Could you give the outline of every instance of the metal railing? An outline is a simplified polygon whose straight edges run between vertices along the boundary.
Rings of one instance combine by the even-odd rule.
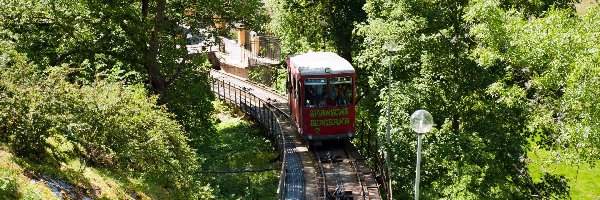
[[[280,125],[281,123],[277,116],[289,117],[287,114],[273,106],[271,102],[265,101],[251,93],[248,93],[246,88],[240,87],[227,81],[218,79],[211,77],[212,86],[212,91],[216,94],[218,98],[226,102],[233,104],[247,114],[251,116],[263,126],[267,131],[268,135],[274,139],[282,162],[279,182],[277,192],[278,199],[290,199],[286,191],[290,190],[286,184],[286,177],[288,177],[288,172],[287,168],[288,159],[287,154],[291,153],[289,145],[291,143]],[[302,190],[303,188],[303,178],[302,180]],[[298,198],[302,200],[303,196]],[[300,196],[295,194],[293,195]]]
[[[365,151],[366,159],[370,161],[374,166],[370,167],[375,169],[374,172],[376,176],[380,176],[382,180],[386,195],[388,200],[392,188],[390,188],[388,183],[391,177],[387,172],[386,166],[385,155],[382,149],[381,144],[376,133],[370,126],[366,119],[363,118],[358,128],[357,132],[360,132],[359,139],[359,145],[361,150]],[[366,136],[366,141],[364,140]]]

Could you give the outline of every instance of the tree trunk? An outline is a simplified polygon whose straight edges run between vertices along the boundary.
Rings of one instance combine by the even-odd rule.
[[[142,0],[142,22],[146,22],[145,21],[147,17],[149,4],[149,0]]]
[[[454,114],[452,118],[452,129],[456,132],[458,132],[460,127],[459,120],[459,116],[458,114]]]
[[[166,0],[158,0],[156,10],[153,28],[152,28],[150,37],[148,50],[146,54],[146,63],[145,67],[148,73],[150,83],[154,92],[160,95],[164,93],[167,87],[165,77],[161,74],[160,69],[161,66],[158,60],[158,56],[160,41],[160,33],[162,32]],[[143,3],[147,3],[147,1],[143,1]],[[162,99],[162,96],[158,98]],[[159,99],[159,103],[161,102]]]

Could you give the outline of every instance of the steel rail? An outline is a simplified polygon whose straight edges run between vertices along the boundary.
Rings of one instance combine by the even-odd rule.
[[[315,156],[317,160],[317,164],[319,168],[322,179],[323,199],[327,199],[328,186],[326,181],[325,170],[322,163],[321,159],[316,149],[312,148],[314,157]]]
[[[347,156],[350,161],[351,165],[354,170],[356,175],[357,181],[361,188],[360,193],[361,196],[363,200],[365,200],[366,199],[365,190],[364,186],[361,180],[362,175],[361,174],[361,173],[356,166],[356,162],[354,158],[348,149],[348,143],[344,143],[343,149]]]

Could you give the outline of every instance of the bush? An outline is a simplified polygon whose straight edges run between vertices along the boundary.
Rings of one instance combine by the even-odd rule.
[[[10,178],[0,177],[0,199],[18,199],[21,197],[21,193],[19,192],[18,185],[14,179]]]
[[[191,148],[198,149],[205,145],[211,145],[216,129],[214,128],[215,122],[211,115],[214,109],[211,100],[214,96],[211,90],[207,70],[211,68],[209,62],[204,62],[204,64],[198,68],[187,68],[181,71],[181,74],[169,88],[165,94],[168,109],[175,115],[175,119],[181,124],[186,135],[190,140]],[[205,57],[197,56],[195,63],[201,63]]]
[[[43,73],[35,71],[35,66],[27,61],[25,57],[11,50],[10,44],[0,41],[0,52],[0,130],[4,140],[18,155],[40,162],[50,159],[61,160],[53,157],[52,150],[47,140],[54,136],[61,136],[73,143],[75,147],[71,155],[78,156],[92,164],[109,168],[115,171],[144,178],[158,183],[167,188],[186,190],[196,184],[191,176],[196,167],[196,155],[188,145],[188,140],[181,127],[166,110],[165,106],[157,106],[155,97],[148,97],[147,92],[142,85],[125,85],[121,83],[97,80],[89,84],[78,84],[69,81],[69,74],[74,73],[73,69],[66,66],[53,67]]]

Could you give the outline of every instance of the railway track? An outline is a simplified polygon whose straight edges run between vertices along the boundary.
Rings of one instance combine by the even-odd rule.
[[[352,145],[348,141],[343,141],[323,147],[312,147],[311,149],[316,159],[319,171],[317,180],[319,198],[325,199],[340,200],[373,199],[369,194],[367,187],[363,182],[365,177],[362,176],[362,171],[357,165],[357,161],[351,152],[353,150],[348,147]]]
[[[298,134],[297,130],[290,117],[287,102],[287,97],[270,88],[233,75],[215,70],[211,70],[210,75],[213,81],[212,90],[220,98],[235,104],[262,124],[276,140],[283,163],[278,191],[280,199],[381,199],[378,184],[360,154],[348,141],[338,142],[317,147],[306,145]]]

